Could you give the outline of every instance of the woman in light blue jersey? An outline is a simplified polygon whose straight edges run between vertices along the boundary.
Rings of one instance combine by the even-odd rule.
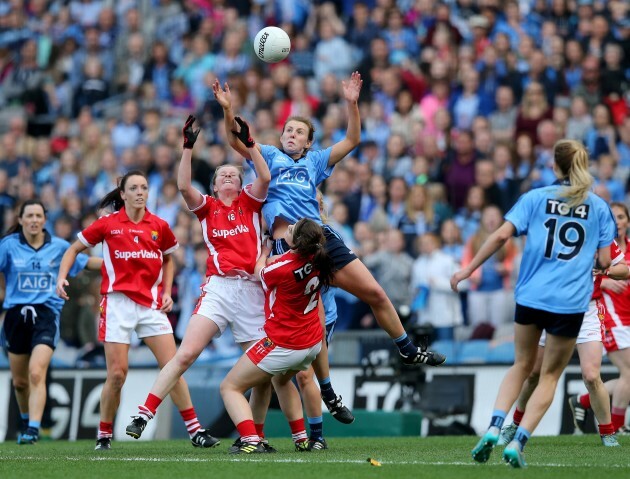
[[[2,330],[2,343],[8,354],[14,389],[22,420],[22,431],[18,437],[18,444],[35,444],[39,438],[39,429],[46,400],[46,375],[55,348],[59,339],[59,318],[64,301],[55,294],[55,283],[62,256],[70,245],[67,241],[49,234],[44,228],[46,221],[46,210],[39,200],[28,200],[21,205],[18,215],[18,224],[11,228],[0,242],[0,271],[5,276],[6,288],[3,306],[6,312]],[[79,255],[70,267],[70,275],[74,276],[84,269],[100,270],[102,259]]]
[[[285,123],[280,139],[281,149],[268,145],[256,145],[269,166],[272,178],[269,188],[267,201],[263,208],[263,215],[273,237],[276,241],[274,253],[279,253],[288,248],[280,242],[289,225],[305,217],[322,224],[316,194],[316,187],[332,174],[334,166],[349,154],[360,143],[361,127],[358,100],[363,80],[358,72],[354,72],[348,81],[342,82],[343,97],[348,107],[348,124],[345,137],[331,147],[321,150],[311,150],[314,137],[314,126],[307,117],[290,117]],[[394,307],[382,288],[364,265],[346,245],[337,233],[328,226],[323,225],[327,240],[327,249],[335,262],[336,271],[333,284],[353,294],[370,306],[379,324],[395,342],[400,352],[401,360],[406,364],[422,363],[434,366],[442,364],[446,358],[441,354],[424,350],[413,344],[404,329]],[[234,118],[229,87],[226,83],[224,90],[217,80],[213,86],[214,96],[223,109],[228,141],[233,148],[245,157],[250,157],[247,148],[230,131]],[[336,398],[323,399],[329,408]]]
[[[570,140],[560,140],[554,147],[554,171],[559,180],[553,185],[533,190],[523,195],[506,215],[504,224],[485,241],[469,265],[452,276],[451,285],[454,291],[462,280],[466,279],[513,236],[527,235],[518,279],[515,290],[515,361],[501,383],[489,428],[472,451],[473,460],[485,463],[498,440],[501,427],[506,415],[516,400],[523,384],[533,369],[542,330],[546,331],[546,345],[539,382],[533,393],[514,439],[504,450],[503,459],[514,467],[525,467],[522,449],[551,403],[559,377],[571,358],[579,331],[593,291],[592,269],[594,256],[598,255],[599,268],[606,269],[611,265],[610,246],[616,234],[616,225],[609,207],[604,200],[589,191],[594,180],[588,171],[589,160],[587,151],[581,143]]]

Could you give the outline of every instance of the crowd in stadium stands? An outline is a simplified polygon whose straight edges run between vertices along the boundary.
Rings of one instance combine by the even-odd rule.
[[[323,185],[330,223],[366,263],[405,320],[433,323],[442,338],[452,337],[454,328],[466,325],[473,336],[489,337],[494,329],[513,323],[513,287],[522,247],[518,240],[508,243],[473,276],[461,298],[449,290],[448,280],[454,269],[471,258],[522,192],[554,182],[552,148],[559,138],[582,140],[590,153],[596,193],[610,201],[625,201],[630,187],[630,6],[625,0],[327,0],[0,0],[0,233],[14,222],[16,204],[37,196],[48,208],[49,230],[69,241],[98,217],[97,203],[126,171],[140,169],[149,173],[149,209],[168,221],[182,247],[174,253],[178,271],[173,292],[176,306],[169,316],[180,339],[202,281],[205,249],[199,224],[185,206],[175,180],[181,150],[181,125],[188,114],[195,114],[202,129],[193,161],[194,186],[206,194],[215,168],[226,162],[244,166],[247,182],[254,174],[226,142],[221,109],[211,93],[214,80],[230,83],[234,109],[249,122],[259,143],[278,145],[281,126],[291,114],[315,119],[315,149],[329,146],[345,135],[346,122],[340,82],[357,69],[364,81],[361,93],[362,142]],[[84,274],[69,286],[70,300],[63,311],[61,335],[67,345],[81,346],[95,342],[99,275]],[[292,51],[286,60],[270,66],[257,59],[251,42],[257,31],[268,24],[282,27],[292,37]],[[340,292],[338,330],[377,327],[367,306]]]

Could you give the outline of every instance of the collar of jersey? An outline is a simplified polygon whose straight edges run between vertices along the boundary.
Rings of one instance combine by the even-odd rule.
[[[293,158],[282,149],[279,150],[284,154],[290,159],[294,161],[296,163],[300,161],[301,159],[306,158],[306,151],[300,158],[296,159]]]
[[[125,207],[123,206],[119,211],[119,220],[122,222],[132,222],[126,213]],[[150,211],[145,207],[145,213],[139,223],[146,222],[151,215]]]
[[[19,233],[19,240],[21,244],[24,244],[30,247],[31,247],[26,238],[22,230],[20,230]],[[42,246],[46,244],[51,242],[52,238],[49,232],[45,229],[43,230],[44,234],[44,242]]]

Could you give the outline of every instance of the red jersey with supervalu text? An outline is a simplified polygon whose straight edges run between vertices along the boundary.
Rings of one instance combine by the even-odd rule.
[[[257,199],[251,195],[249,185],[244,188],[236,199],[228,206],[221,201],[211,196],[205,195],[202,204],[192,211],[197,217],[201,223],[204,240],[209,254],[207,262],[206,276],[220,275],[225,276],[241,275],[253,279],[254,268],[257,260],[261,253],[262,228],[261,223],[261,212],[264,199]]]
[[[605,290],[607,310],[614,319],[616,325],[630,326],[630,280],[625,280],[626,288],[620,293],[616,293],[610,290]],[[630,241],[627,237],[625,241],[626,245],[625,258],[627,263],[630,264]]]
[[[155,310],[162,306],[162,276],[163,256],[175,251],[179,245],[167,222],[147,210],[139,223],[131,222],[124,207],[118,211],[100,218],[78,234],[78,239],[86,246],[90,248],[102,242],[103,256],[101,294],[105,295],[110,292],[121,292],[138,304]]]
[[[318,288],[319,284],[318,270],[313,270],[310,260],[301,258],[292,251],[288,251],[261,270],[260,276],[266,296],[265,307],[266,320],[264,328],[267,335],[276,345],[295,350],[309,348],[323,340],[323,329],[319,318],[318,303],[320,295]]]
[[[624,257],[623,253],[620,249],[616,240],[614,240],[610,247],[611,263],[611,267],[621,262]],[[603,297],[601,287],[601,283],[604,277],[603,275],[594,275],[594,287],[592,297],[591,299],[600,299]]]

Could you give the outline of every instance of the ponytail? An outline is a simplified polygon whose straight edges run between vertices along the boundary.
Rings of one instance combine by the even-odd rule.
[[[593,183],[593,178],[589,172],[589,156],[587,151],[581,143],[573,140],[559,140],[554,147],[554,160],[557,168],[562,178],[567,178],[570,184],[564,187],[559,195],[567,201],[567,206],[574,207],[583,203],[586,199]]]
[[[100,201],[98,209],[103,209],[111,211],[119,211],[124,205],[124,201],[120,195],[124,191],[128,178],[132,176],[140,176],[147,179],[146,174],[140,170],[133,170],[126,173],[123,177],[119,178],[117,187],[105,195]]]
[[[320,288],[328,288],[333,279],[334,269],[334,262],[327,252],[325,247],[326,241],[322,228],[312,220],[304,218],[297,222],[294,227],[293,234],[294,244],[292,249],[303,259],[311,259],[314,269],[318,271],[318,275],[320,280]]]

